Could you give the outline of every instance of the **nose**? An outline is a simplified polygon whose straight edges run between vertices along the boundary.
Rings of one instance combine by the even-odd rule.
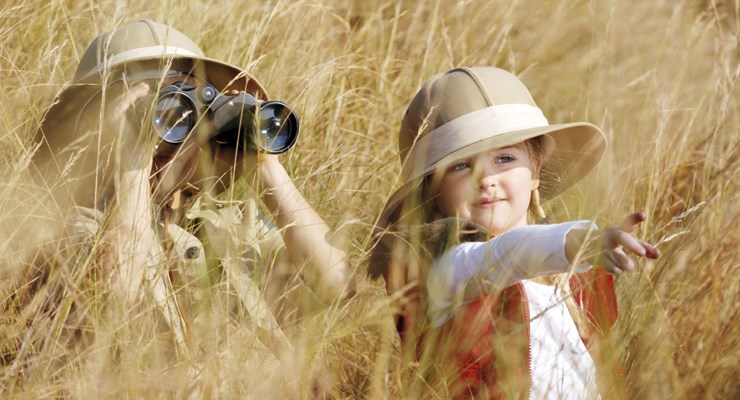
[[[484,190],[496,186],[495,179],[493,175],[482,175],[479,181],[479,188]]]
[[[480,175],[478,179],[478,185],[480,189],[485,190],[492,187],[495,187],[497,182],[497,175],[494,171],[490,170],[489,166],[483,165],[479,167],[480,169]],[[486,162],[482,164],[487,164]]]

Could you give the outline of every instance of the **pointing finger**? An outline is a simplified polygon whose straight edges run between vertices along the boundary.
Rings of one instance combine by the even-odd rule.
[[[638,212],[630,215],[625,219],[621,226],[621,229],[627,232],[633,232],[638,225],[642,222],[646,220],[646,214],[643,212]]]

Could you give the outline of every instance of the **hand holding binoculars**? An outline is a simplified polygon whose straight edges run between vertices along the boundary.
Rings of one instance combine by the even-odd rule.
[[[151,126],[163,141],[172,144],[180,144],[193,134],[203,135],[221,145],[233,147],[238,151],[244,149],[273,154],[280,154],[290,149],[296,142],[299,130],[298,119],[291,109],[284,103],[277,101],[260,102],[248,93],[229,95],[220,92],[212,85],[208,83],[195,87],[186,82],[178,82],[174,84],[162,87],[156,95],[156,99],[152,105],[153,96],[146,96],[141,102],[151,113]],[[136,112],[137,117],[141,122],[142,113]],[[149,119],[144,118],[145,123],[149,123]]]

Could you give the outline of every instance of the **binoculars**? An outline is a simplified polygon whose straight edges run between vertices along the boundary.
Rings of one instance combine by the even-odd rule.
[[[219,144],[233,147],[238,150],[247,149],[264,153],[279,154],[289,150],[296,142],[299,130],[298,119],[291,109],[284,103],[277,101],[258,102],[251,94],[243,93],[231,96],[220,93],[212,84],[205,84],[195,87],[186,82],[178,82],[160,89],[153,107],[151,122],[153,128],[163,141],[173,144],[182,143],[191,134],[205,125],[210,130],[207,137],[212,138]]]

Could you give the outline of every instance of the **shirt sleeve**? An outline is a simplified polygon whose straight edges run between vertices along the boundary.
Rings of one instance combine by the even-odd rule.
[[[455,246],[436,259],[430,269],[427,284],[429,304],[428,315],[433,325],[439,326],[446,320],[454,307],[462,303],[466,294],[473,295],[482,292],[493,292],[501,290],[522,280],[567,272],[570,266],[565,254],[565,242],[567,234],[573,229],[596,230],[595,225],[589,221],[572,221],[564,223],[548,225],[529,225],[513,229],[486,242],[468,242]],[[586,264],[574,267],[573,272],[586,272],[591,266]]]

